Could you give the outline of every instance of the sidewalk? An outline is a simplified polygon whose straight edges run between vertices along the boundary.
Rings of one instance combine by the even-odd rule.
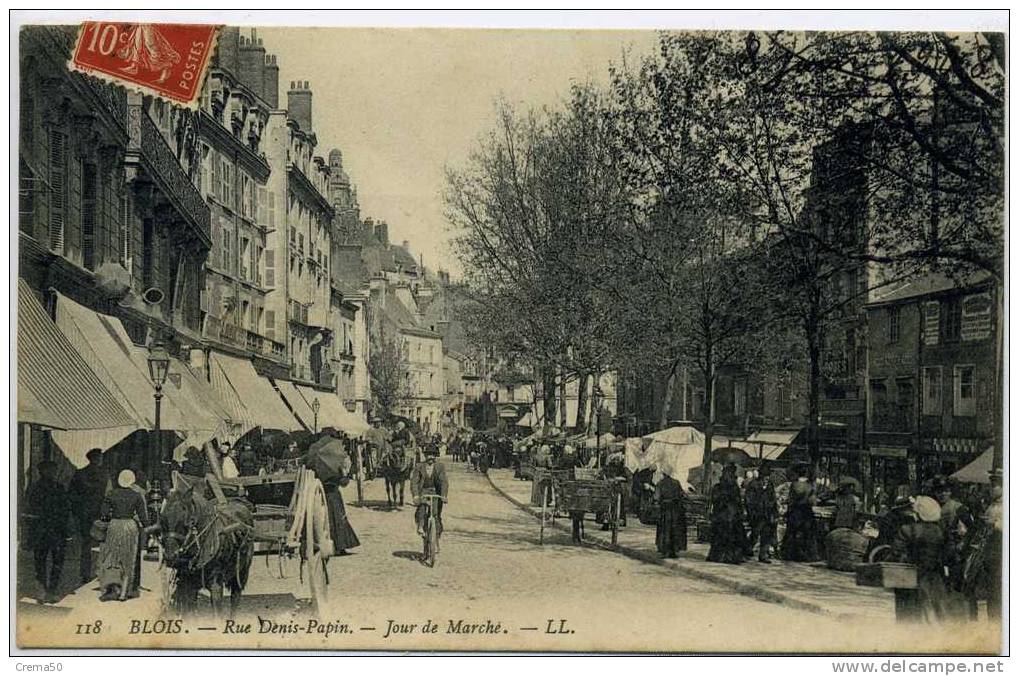
[[[677,560],[663,559],[655,549],[655,528],[640,523],[635,516],[629,514],[626,527],[619,529],[617,551],[627,556],[668,567],[683,575],[711,582],[759,600],[782,604],[815,613],[855,619],[868,618],[890,619],[894,617],[893,595],[885,590],[856,586],[853,574],[830,570],[821,564],[807,564],[774,560],[772,564],[761,564],[753,560],[737,566],[706,561],[708,545],[690,540],[687,551]],[[512,470],[489,470],[488,477],[491,484],[504,498],[536,517],[541,510],[530,506],[531,482],[514,479]],[[607,548],[611,548],[611,535],[589,520],[585,525],[585,540]],[[556,528],[569,532],[569,519],[555,520]]]

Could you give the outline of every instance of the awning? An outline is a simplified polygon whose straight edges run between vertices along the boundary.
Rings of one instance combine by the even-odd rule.
[[[352,436],[360,436],[372,427],[360,415],[347,411],[343,403],[335,393],[318,391],[303,385],[296,385],[297,389],[309,404],[317,398],[320,404],[319,419],[319,428],[333,427]]]
[[[57,324],[99,378],[116,394],[121,404],[149,429],[154,428],[154,389],[148,375],[148,349],[134,344],[119,320],[83,307],[58,293]],[[205,384],[198,380],[182,361],[172,358],[170,364],[161,402],[161,429],[185,432],[221,430],[225,425],[228,414]]]
[[[951,478],[963,483],[969,483],[990,484],[990,474],[993,464],[993,448],[989,448],[983,453],[970,463],[951,475]]]
[[[18,348],[17,359],[18,387],[18,421],[61,430],[103,429],[120,428],[125,436],[138,427],[139,423],[119,402],[115,395],[96,375],[47,314],[26,282],[19,278],[18,303]]]
[[[213,369],[213,385],[219,392],[224,401],[228,401],[235,409],[239,406],[245,410],[244,419],[251,426],[288,431],[305,430],[303,426],[286,407],[282,399],[267,378],[258,375],[250,361],[236,357],[215,352],[210,355],[211,365]]]
[[[799,430],[763,430],[754,433],[745,440],[732,442],[730,446],[744,450],[752,458],[773,461],[778,459],[787,449],[799,433]]]
[[[313,429],[316,424],[315,414],[311,406],[310,401],[306,401],[304,396],[297,390],[294,382],[278,379],[274,381],[280,393],[298,419],[303,423],[306,428]],[[320,417],[317,422],[319,430],[324,426]]]

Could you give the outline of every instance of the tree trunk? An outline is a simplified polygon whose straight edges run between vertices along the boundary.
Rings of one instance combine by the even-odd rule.
[[[546,366],[542,372],[543,419],[543,427],[547,426],[551,426],[555,424],[556,405],[556,374],[554,368]]]
[[[703,495],[709,495],[711,487],[711,461],[715,414],[715,399],[716,381],[715,367],[714,363],[709,363],[708,368],[704,371],[706,411],[704,429],[704,448],[702,460],[702,470],[701,490]]]
[[[674,361],[671,367],[667,378],[661,411],[659,419],[659,429],[664,429],[668,426],[669,412],[674,394],[675,383],[677,374],[677,369],[678,361]]]
[[[588,395],[588,385],[591,379],[591,373],[585,372],[580,375],[578,389],[578,406],[575,424],[577,431],[586,431],[588,427],[587,407],[589,398]],[[592,409],[590,420],[594,420],[596,411]]]
[[[819,435],[820,413],[821,362],[821,334],[820,321],[815,307],[811,309],[805,323],[806,336],[808,345],[809,363],[808,408],[808,431],[807,435],[809,456],[812,469],[812,476],[816,476],[820,458],[820,440]]]

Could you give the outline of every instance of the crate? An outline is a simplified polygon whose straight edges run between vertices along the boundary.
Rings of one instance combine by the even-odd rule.
[[[562,509],[569,511],[580,511],[592,513],[605,512],[610,512],[614,510],[617,494],[614,483],[610,481],[575,480],[562,482],[560,505]]]
[[[917,589],[917,568],[912,564],[889,562],[881,562],[870,564],[861,564],[856,567],[856,585],[861,586],[896,589]]]

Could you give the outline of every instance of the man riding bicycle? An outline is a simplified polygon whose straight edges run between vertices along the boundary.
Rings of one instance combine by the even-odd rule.
[[[438,451],[433,445],[425,449],[425,460],[415,466],[410,476],[410,480],[413,504],[416,505],[415,518],[418,535],[424,537],[427,524],[428,501],[422,500],[422,496],[433,495],[441,496],[441,501],[434,501],[435,509],[436,533],[441,538],[443,527],[441,518],[443,506],[448,500],[448,491],[449,483],[444,465],[437,461]],[[438,550],[438,541],[435,548]]]

